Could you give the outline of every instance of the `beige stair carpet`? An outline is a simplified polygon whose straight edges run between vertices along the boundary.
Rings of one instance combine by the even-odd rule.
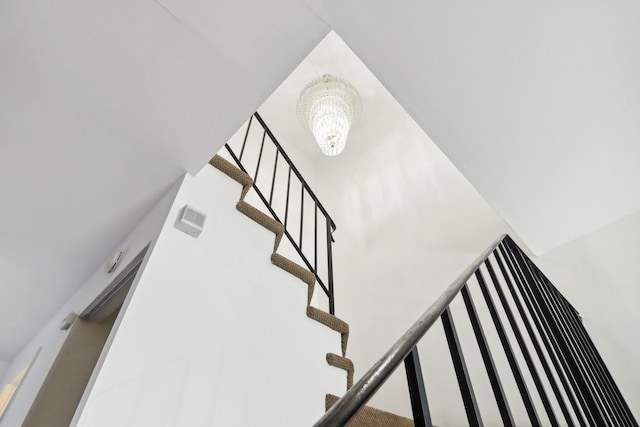
[[[242,189],[240,199],[236,205],[237,210],[241,212],[249,218],[274,233],[275,237],[274,248],[271,257],[271,263],[300,279],[308,288],[306,307],[306,314],[310,318],[341,334],[341,345],[342,355],[330,353],[326,354],[326,360],[328,365],[344,370],[347,376],[347,391],[352,387],[354,376],[354,364],[346,356],[349,333],[349,326],[346,322],[327,312],[312,306],[311,302],[315,288],[316,278],[314,273],[305,267],[277,253],[278,248],[284,234],[284,226],[273,218],[243,200],[253,185],[253,179],[247,174],[220,156],[216,155],[209,161],[211,165],[242,185]],[[411,427],[415,426],[412,420],[394,414],[369,407],[363,407],[348,425],[355,427]],[[327,411],[340,397],[329,394],[325,397],[325,407]]]
[[[353,363],[346,357],[346,353],[349,333],[349,324],[329,313],[315,307],[311,306],[316,280],[315,274],[308,269],[281,255],[276,252],[284,234],[284,226],[273,218],[243,200],[253,185],[253,179],[240,169],[216,154],[208,163],[242,185],[240,199],[236,205],[237,210],[241,212],[249,218],[274,233],[275,237],[274,248],[271,257],[271,262],[283,270],[300,279],[308,288],[306,311],[308,317],[320,323],[341,334],[341,344],[342,356],[331,353],[326,354],[327,363],[331,366],[345,370],[347,377],[347,390],[352,386],[354,373]]]
[[[410,419],[371,407],[365,406],[359,411],[348,425],[350,427],[414,427],[414,422]],[[327,411],[338,401],[339,397],[331,394],[327,394],[325,400],[325,407]]]

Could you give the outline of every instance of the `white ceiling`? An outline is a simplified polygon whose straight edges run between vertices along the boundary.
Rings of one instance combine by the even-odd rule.
[[[525,4],[500,1],[467,4],[415,1],[399,3],[357,0],[347,2],[278,0],[273,2],[238,1],[232,3],[162,0],[28,2],[9,0],[0,3],[0,136],[1,192],[5,206],[0,215],[0,325],[0,359],[10,359],[69,295],[109,256],[120,240],[183,171],[197,171],[329,31],[333,28],[494,208],[535,252],[543,252],[640,209],[640,44],[640,5],[636,2],[540,2]]]
[[[65,0],[53,3],[12,0],[0,2],[0,137],[0,192],[3,204],[0,216],[0,360],[10,360],[85,280],[109,258],[123,238],[184,171],[197,172],[328,31],[328,27],[296,0],[280,4],[293,12],[288,19],[275,10],[258,14],[247,14],[247,1],[209,8],[225,25],[214,25],[207,34],[180,18],[181,10],[171,12],[158,2],[142,0],[105,2]],[[183,2],[185,10],[198,2]],[[199,10],[200,17],[214,18]]]
[[[337,240],[341,245],[348,241],[354,241],[380,233],[378,227],[388,227],[389,218],[403,221],[403,227],[422,236],[421,240],[412,237],[414,244],[424,244],[425,240],[441,250],[445,248],[474,253],[480,251],[500,233],[510,232],[498,216],[454,166],[337,34],[331,31],[260,107],[258,111],[289,156],[296,165],[330,214],[338,222]],[[359,92],[362,102],[362,114],[351,128],[344,151],[340,155],[332,157],[323,155],[307,125],[299,122],[296,115],[298,97],[308,83],[325,74],[331,74],[349,80]],[[250,165],[258,157],[257,146],[251,156],[247,156],[252,140],[250,135],[245,156]],[[237,133],[232,146],[238,147],[247,130],[244,126]],[[419,292],[421,284],[416,284],[415,292]],[[270,158],[268,153],[262,161]]]
[[[370,366],[384,350],[384,336],[395,340],[401,323],[409,324],[440,291],[447,278],[437,276],[463,268],[468,259],[463,258],[458,266],[445,266],[440,258],[452,262],[460,253],[477,254],[499,234],[512,232],[413,120],[403,110],[335,32],[330,32],[258,110],[338,225],[334,249],[335,265],[340,313],[347,312],[352,331],[358,329],[359,344],[350,350],[356,366]],[[640,343],[627,337],[638,335],[640,313],[632,308],[640,296],[637,284],[640,248],[640,217],[638,213],[547,252],[534,260],[580,312],[592,337],[633,411],[640,405],[639,377],[632,374],[640,353]],[[333,158],[322,155],[310,132],[296,120],[296,99],[307,83],[325,72],[347,77],[361,93],[363,107],[362,118],[354,124],[343,153]],[[405,408],[394,399],[401,391],[388,384],[377,397],[380,406],[399,414]],[[388,302],[393,292],[398,294],[391,310],[397,310],[393,323],[384,318],[377,325],[371,316],[383,301]],[[253,133],[246,147],[254,146],[254,152],[244,157],[250,162],[258,157],[259,133]],[[414,277],[419,268],[428,268],[431,285]],[[394,261],[390,263],[371,263],[372,259]],[[263,164],[276,153],[270,152],[262,160]],[[241,141],[246,132],[243,127],[237,136]],[[392,280],[388,289],[382,277]],[[619,324],[629,325],[622,330]],[[405,277],[399,271],[409,272]]]
[[[521,2],[496,1],[469,3],[412,1],[402,4],[358,0],[347,2],[314,2],[337,32],[469,180],[515,230],[535,253],[540,253],[640,210],[640,43],[640,3],[635,1]]]

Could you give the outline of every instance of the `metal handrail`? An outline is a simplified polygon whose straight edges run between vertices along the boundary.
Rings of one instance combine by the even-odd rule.
[[[479,267],[504,239],[508,235],[504,234],[496,239],[472,264],[459,275],[429,308],[370,370],[328,411],[316,423],[313,427],[332,427],[346,425],[351,419],[369,400],[378,389],[407,357],[418,342],[445,311],[469,279]]]
[[[228,142],[225,147],[232,159],[243,172],[249,174],[248,170],[249,164],[244,156],[247,145],[249,135],[254,117],[260,126],[262,135],[252,186],[255,191],[273,218],[284,225],[284,235],[298,254],[304,265],[315,274],[319,286],[328,298],[329,312],[335,315],[335,305],[333,275],[332,244],[335,240],[333,234],[337,227],[333,220],[292,161],[280,144],[260,115],[256,111],[249,120],[241,147],[235,152]],[[295,239],[289,229],[289,199],[292,173],[301,186],[299,239]],[[278,215],[276,207],[272,204],[279,162],[279,157],[282,157],[281,164],[288,168],[286,199],[283,216]],[[270,141],[275,149],[275,154],[270,188],[264,188],[265,193],[258,183],[258,176],[262,163],[265,141]],[[310,198],[314,208],[312,244],[312,256],[308,257],[303,249],[304,213],[304,207],[305,197]],[[326,224],[326,230],[321,232],[326,234],[326,277],[321,277],[318,264],[318,210]]]
[[[414,424],[421,427],[433,427],[418,352],[418,343],[437,320],[441,319],[469,426],[483,426],[482,415],[473,388],[472,379],[456,329],[450,304],[461,295],[503,424],[512,427],[525,421],[514,418],[509,402],[514,396],[503,388],[499,372],[501,366],[496,364],[492,355],[494,343],[500,344],[509,367],[527,415],[529,425],[542,426],[548,418],[550,425],[577,426],[607,426],[611,425],[638,426],[634,416],[584,327],[577,311],[508,235],[502,235],[471,264],[401,338],[391,348],[314,426],[319,427],[346,425],[399,366],[404,361]],[[498,340],[488,340],[470,290],[472,274],[481,293]],[[488,283],[493,285],[498,303],[491,294]],[[525,366],[517,359],[516,343]],[[530,375],[532,383],[524,378],[525,367]],[[499,268],[500,279],[494,267],[490,255]],[[532,393],[537,393],[540,402],[535,401]],[[514,337],[508,337],[509,327]],[[545,379],[551,389],[544,387]],[[487,272],[490,280],[484,280]],[[498,312],[501,306],[504,316]]]

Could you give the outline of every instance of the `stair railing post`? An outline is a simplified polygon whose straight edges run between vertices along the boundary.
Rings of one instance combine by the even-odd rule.
[[[583,411],[590,419],[590,424],[600,426],[606,426],[600,406],[594,396],[590,387],[579,368],[575,355],[567,344],[554,317],[540,296],[536,287],[531,285],[532,279],[526,276],[512,247],[505,243],[503,255],[512,269],[512,276],[517,277],[516,283],[524,299],[529,301],[532,307],[528,309],[530,314],[534,314],[541,322],[549,339],[554,345],[556,353],[565,363],[564,370],[574,385],[574,391],[580,399]]]
[[[332,255],[332,231],[330,219],[326,216],[326,227],[327,247],[328,277],[329,303],[329,308],[330,314],[335,315],[334,296],[333,270]]]
[[[441,313],[441,318],[452,359],[465,410],[470,427],[483,427],[483,423],[465,360],[454,323],[448,307]]]
[[[427,399],[423,376],[417,348],[415,345],[404,361],[405,368],[410,396],[415,427],[432,427],[432,423],[429,409]]]

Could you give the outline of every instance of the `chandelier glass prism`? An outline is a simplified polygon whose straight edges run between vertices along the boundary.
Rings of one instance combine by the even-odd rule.
[[[328,156],[334,156],[343,151],[349,131],[353,122],[358,118],[361,112],[361,99],[356,89],[347,81],[331,75],[327,74],[311,82],[303,89],[298,100],[297,109],[298,116],[302,124],[309,127],[321,149],[322,153]]]

